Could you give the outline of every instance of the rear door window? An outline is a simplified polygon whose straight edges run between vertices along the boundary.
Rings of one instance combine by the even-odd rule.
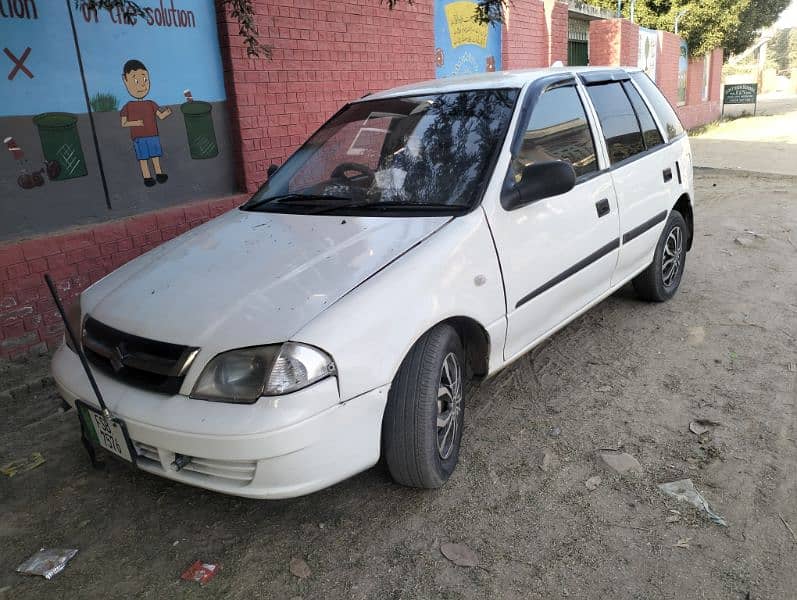
[[[666,131],[668,140],[670,140],[684,133],[684,129],[675,111],[661,92],[649,77],[642,71],[630,73],[630,77],[637,85],[650,103],[660,122]]]
[[[627,96],[619,82],[612,82],[587,86],[587,90],[597,113],[606,142],[611,164],[620,162],[644,151],[645,146],[637,117]]]
[[[661,134],[650,111],[637,90],[629,81],[625,81],[622,85],[631,102],[634,109],[639,120],[646,148],[650,149],[659,145],[663,144],[663,139]]]
[[[512,165],[515,181],[519,180],[522,171],[525,166],[539,162],[559,160],[571,163],[578,178],[597,170],[596,150],[583,105],[575,87],[571,85],[547,90],[537,101],[525,129],[520,151],[514,159]]]

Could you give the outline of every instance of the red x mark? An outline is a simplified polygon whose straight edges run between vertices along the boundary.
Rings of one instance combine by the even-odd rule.
[[[8,75],[8,80],[13,80],[16,75],[20,70],[32,79],[34,76],[31,71],[27,68],[23,64],[31,52],[31,48],[28,46],[18,59],[7,47],[3,49],[5,53],[15,65]]]

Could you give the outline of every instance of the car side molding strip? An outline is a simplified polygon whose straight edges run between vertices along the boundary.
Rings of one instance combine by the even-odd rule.
[[[537,296],[559,284],[586,267],[609,254],[620,247],[620,238],[616,238],[604,246],[572,266],[522,298],[518,301],[515,308],[517,309]]]
[[[624,234],[622,238],[622,243],[625,244],[649,230],[666,219],[669,212],[665,210],[659,213],[650,219],[635,227]]]

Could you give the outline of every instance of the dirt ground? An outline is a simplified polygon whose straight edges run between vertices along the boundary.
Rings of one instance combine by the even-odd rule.
[[[797,95],[777,94],[760,99],[755,117],[733,118],[752,111],[752,106],[740,105],[725,107],[728,119],[716,125],[711,125],[691,142],[697,166],[782,174],[797,177]]]
[[[0,597],[15,598],[218,598],[389,598],[792,599],[797,597],[797,541],[784,522],[797,532],[797,203],[797,179],[699,169],[696,237],[679,294],[666,305],[640,303],[628,288],[610,298],[499,375],[470,392],[460,465],[449,483],[439,491],[419,491],[395,486],[380,466],[324,491],[289,501],[248,501],[187,487],[112,463],[106,472],[92,470],[80,443],[75,411],[62,413],[53,386],[46,378],[46,358],[2,366],[0,392],[0,464],[41,451],[46,463],[10,479],[0,475]],[[14,568],[41,546],[79,548],[79,555],[52,581],[18,575]],[[689,477],[730,526],[721,528],[691,506],[662,495],[656,484]],[[601,467],[595,450],[618,447],[640,460],[642,476],[620,476]],[[221,573],[203,589],[177,577],[195,559],[221,563]],[[479,557],[478,567],[456,567],[440,553],[444,542],[466,543]],[[695,418],[721,423],[701,439],[688,429]],[[288,570],[291,558],[304,558],[312,574],[301,580]],[[584,483],[595,474],[603,480],[593,492]]]

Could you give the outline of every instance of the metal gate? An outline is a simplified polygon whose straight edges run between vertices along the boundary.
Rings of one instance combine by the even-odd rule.
[[[573,66],[585,66],[589,64],[588,47],[589,25],[588,21],[570,17],[568,23],[568,65]]]
[[[568,40],[568,66],[588,66],[588,43],[582,41]]]

